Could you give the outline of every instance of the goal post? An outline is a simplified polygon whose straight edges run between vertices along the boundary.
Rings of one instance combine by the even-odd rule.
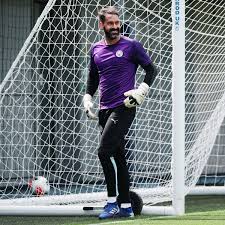
[[[131,183],[131,190],[137,192],[142,198],[144,202],[143,214],[184,215],[185,196],[195,188],[206,165],[211,153],[221,149],[223,134],[223,126],[225,98],[224,57],[223,53],[225,41],[220,28],[223,24],[222,18],[225,8],[221,3],[200,1],[170,0],[130,0],[126,1],[90,0],[49,0],[47,4],[0,86],[0,156],[0,215],[97,215],[104,205],[106,198],[106,189],[103,173],[96,153],[99,141],[98,123],[87,119],[82,104],[82,98],[85,92],[89,60],[89,51],[92,44],[102,39],[102,34],[98,27],[97,12],[101,6],[113,4],[119,7],[122,22],[127,28],[126,35],[139,40],[151,56],[158,69],[158,74],[144,103],[138,108],[136,117],[127,135],[126,153]],[[50,191],[41,197],[33,195],[28,183],[34,176],[43,176],[49,181]],[[138,67],[137,74],[137,85],[143,81],[144,71]],[[98,104],[98,94],[96,94],[94,108],[97,112]],[[216,6],[214,14],[210,11]],[[162,206],[166,201],[169,206]]]
[[[185,0],[176,0],[172,2],[172,47],[173,45],[172,52],[172,100],[173,104],[172,109],[172,154],[173,162],[172,160],[173,176],[173,190],[174,194],[173,201],[173,205],[176,215],[180,215],[184,214],[185,210],[185,150]]]

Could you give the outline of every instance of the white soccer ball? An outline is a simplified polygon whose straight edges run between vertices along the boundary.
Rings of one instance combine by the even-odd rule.
[[[38,196],[43,196],[43,195],[48,193],[50,189],[50,185],[48,183],[47,179],[45,177],[41,176],[36,176],[38,177],[34,177],[29,183],[30,188],[32,189],[32,193]]]

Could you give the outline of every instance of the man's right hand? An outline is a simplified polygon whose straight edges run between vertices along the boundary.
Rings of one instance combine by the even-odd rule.
[[[92,97],[90,94],[85,94],[83,98],[83,105],[85,109],[85,111],[87,115],[88,118],[95,120],[97,119],[97,117],[92,111],[93,106]]]

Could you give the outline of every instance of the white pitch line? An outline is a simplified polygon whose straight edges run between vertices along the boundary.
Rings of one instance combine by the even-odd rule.
[[[116,220],[118,221],[113,221],[102,223],[88,224],[91,225],[103,225],[112,224],[116,224],[119,223],[117,224],[125,223],[130,222],[128,223],[133,222],[138,222],[135,220],[121,220],[123,221]]]

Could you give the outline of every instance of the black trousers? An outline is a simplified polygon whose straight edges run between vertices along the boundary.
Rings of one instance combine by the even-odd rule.
[[[122,203],[130,203],[129,189],[130,183],[128,170],[125,155],[125,137],[132,122],[135,116],[136,111],[135,107],[130,109],[122,105],[113,109],[99,110],[99,124],[102,129],[101,134],[100,144],[98,152],[98,156],[100,160],[103,170],[107,187],[108,197],[112,197],[117,195],[117,187],[118,189],[119,197]],[[113,162],[116,163],[117,175],[113,165]]]

